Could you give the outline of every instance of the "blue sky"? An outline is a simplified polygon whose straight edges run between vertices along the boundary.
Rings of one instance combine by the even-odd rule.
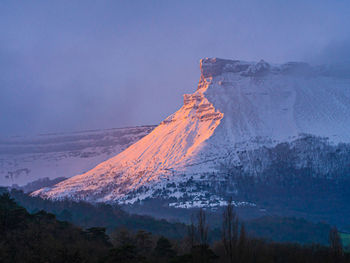
[[[156,124],[179,108],[182,103],[182,94],[195,91],[199,76],[199,59],[205,57],[217,57],[248,60],[264,60],[275,63],[300,60],[316,63],[341,62],[350,58],[350,1],[335,0],[331,1],[248,1],[166,1],[91,1],[87,0],[75,1],[12,1],[2,0],[0,4],[0,136],[32,134],[130,126],[146,124]]]

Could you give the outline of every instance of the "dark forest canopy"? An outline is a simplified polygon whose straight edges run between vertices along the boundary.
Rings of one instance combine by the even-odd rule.
[[[238,219],[233,210],[226,209],[222,217],[222,233],[227,233],[214,243],[209,242],[210,236],[209,227],[205,213],[202,209],[194,216],[190,225],[186,227],[186,231],[182,237],[177,239],[170,239],[158,234],[143,230],[132,231],[126,227],[118,227],[107,235],[105,228],[97,226],[83,229],[67,222],[58,220],[54,215],[43,210],[31,213],[16,203],[9,194],[5,193],[0,196],[0,256],[1,262],[243,262],[319,262],[350,262],[350,255],[343,252],[338,232],[334,228],[330,232],[330,246],[314,245],[301,245],[289,243],[275,243],[249,237],[243,224],[238,223]]]
[[[18,190],[12,190],[10,193],[17,203],[26,208],[31,214],[43,210],[55,214],[57,219],[67,221],[84,228],[95,227],[105,227],[108,233],[119,227],[124,227],[134,231],[141,229],[146,230],[155,234],[163,235],[169,238],[181,239],[187,232],[186,224],[170,222],[163,220],[157,220],[150,216],[131,214],[126,212],[117,205],[100,204],[94,205],[84,202],[74,202],[69,200],[59,201],[53,201],[47,200],[37,197],[32,197]],[[324,245],[328,244],[328,236],[331,226],[325,223],[313,223],[299,218],[271,216],[266,216],[254,219],[245,222],[248,234],[255,237],[263,238],[279,242],[295,242],[303,244],[319,243]],[[207,215],[210,227],[210,242],[213,242],[221,238],[220,230],[222,212],[218,211],[212,214],[208,211]],[[199,209],[190,211],[181,211],[190,218],[190,213],[195,213]]]
[[[150,216],[131,214],[126,212],[117,205],[100,204],[94,205],[84,202],[74,202],[69,200],[59,201],[53,201],[47,200],[37,197],[32,197],[20,191],[13,189],[10,192],[12,198],[31,213],[35,213],[41,210],[44,210],[53,214],[60,220],[67,221],[83,228],[96,227],[105,227],[108,233],[112,232],[116,228],[124,227],[130,230],[135,231],[141,229],[170,238],[181,239],[187,232],[187,228],[185,224],[177,222],[171,222],[160,219],[155,219]],[[302,244],[306,244],[319,243],[324,245],[328,245],[328,236],[331,226],[325,223],[313,223],[300,218],[272,216],[265,216],[258,218],[244,221],[247,229],[247,233],[251,236],[257,237],[279,242],[296,242]],[[214,212],[207,211],[207,216],[210,227],[209,231],[210,235],[209,241],[213,242],[221,238],[221,224],[222,210]],[[185,222],[190,222],[191,213],[195,213],[199,210],[195,209],[190,211],[176,211],[182,213],[189,218]]]

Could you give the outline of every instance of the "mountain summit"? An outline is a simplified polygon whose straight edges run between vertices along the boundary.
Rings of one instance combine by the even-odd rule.
[[[100,164],[86,173],[72,177],[52,187],[32,193],[46,198],[59,199],[68,198],[93,202],[108,202],[131,203],[149,198],[163,198],[171,200],[173,206],[187,207],[189,200],[207,204],[212,203],[220,205],[228,193],[236,193],[236,182],[226,176],[238,167],[240,172],[248,175],[259,176],[274,163],[273,155],[266,154],[267,149],[273,149],[281,143],[287,143],[290,149],[301,150],[294,159],[296,167],[317,169],[319,176],[331,175],[332,171],[325,157],[314,149],[326,145],[331,147],[350,142],[350,79],[335,74],[327,67],[313,67],[305,63],[291,62],[280,65],[270,64],[262,60],[258,63],[214,58],[205,58],[200,61],[201,74],[197,90],[192,94],[184,94],[184,105],[176,112],[163,121],[149,134],[114,157]],[[311,143],[304,138],[313,138]],[[343,154],[342,150],[336,154]],[[340,166],[347,166],[341,162]]]

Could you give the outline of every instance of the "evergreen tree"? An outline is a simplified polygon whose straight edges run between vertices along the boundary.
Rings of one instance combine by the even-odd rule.
[[[154,252],[156,257],[170,259],[168,258],[173,258],[176,254],[176,253],[173,249],[171,244],[169,240],[162,236],[158,239]]]

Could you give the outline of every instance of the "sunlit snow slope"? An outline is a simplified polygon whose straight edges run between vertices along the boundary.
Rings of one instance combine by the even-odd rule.
[[[350,79],[345,76],[337,75],[328,67],[312,67],[304,63],[288,63],[281,65],[272,65],[262,61],[254,63],[214,58],[207,58],[200,61],[201,75],[198,88],[192,95],[184,95],[184,105],[175,113],[167,118],[149,134],[116,156],[100,164],[86,173],[78,175],[60,183],[53,187],[39,190],[35,194],[47,198],[59,199],[64,198],[81,199],[93,202],[103,201],[134,202],[149,197],[162,196],[180,198],[194,191],[198,195],[206,195],[205,191],[193,188],[191,181],[212,180],[220,181],[224,179],[216,177],[224,163],[240,163],[238,152],[242,150],[253,150],[263,146],[272,147],[281,142],[291,142],[306,134],[329,138],[330,143],[350,142]],[[207,198],[217,198],[212,195]]]

